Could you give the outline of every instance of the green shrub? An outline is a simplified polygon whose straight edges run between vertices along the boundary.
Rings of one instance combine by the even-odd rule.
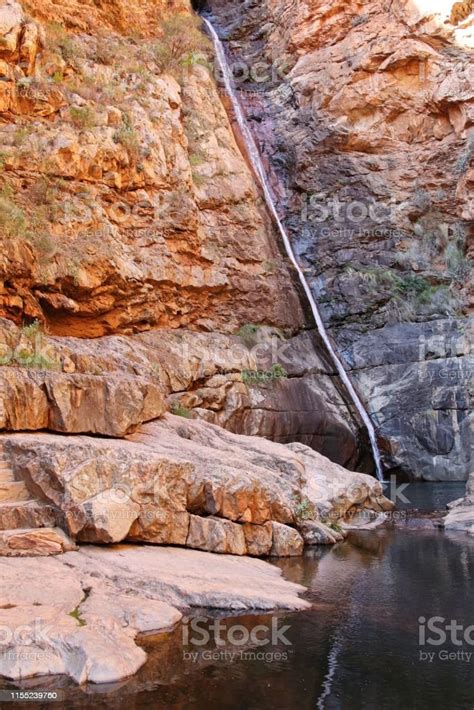
[[[87,106],[81,107],[72,106],[70,109],[70,115],[71,121],[75,127],[83,129],[92,128],[96,123],[96,115],[93,109]]]
[[[203,154],[199,152],[194,152],[189,155],[189,160],[190,164],[192,167],[196,167],[203,164],[205,162],[205,158]]]
[[[28,136],[30,136],[32,131],[31,127],[24,126],[19,128],[15,131],[13,140],[16,147],[19,147],[23,145]]]
[[[289,376],[283,366],[279,363],[277,363],[272,366],[271,371],[273,379],[285,379]]]
[[[0,365],[7,366],[17,366],[34,369],[45,370],[55,370],[60,369],[60,363],[48,356],[44,343],[41,324],[36,320],[30,324],[23,326],[19,332],[16,344],[11,348],[7,348],[0,358]]]
[[[316,519],[317,515],[315,504],[310,501],[306,496],[303,496],[299,493],[294,494],[294,499],[296,504],[293,511],[294,515],[297,520],[301,522],[307,520],[312,520]]]
[[[154,51],[155,59],[161,71],[167,71],[175,74],[179,72],[186,66],[198,63],[205,63],[207,54],[213,45],[201,30],[201,20],[197,17],[181,15],[175,15],[161,25],[163,34],[156,46]]]
[[[28,222],[24,211],[17,206],[10,197],[10,190],[4,189],[0,194],[0,237],[5,236],[9,238],[22,237],[26,237]]]
[[[47,25],[46,31],[47,35],[47,40],[49,48],[61,55],[64,60],[70,64],[78,57],[83,55],[82,50],[75,38],[68,34],[63,25],[58,22],[52,22]]]
[[[79,626],[82,627],[86,625],[86,621],[83,618],[80,611],[79,607],[76,607],[75,609],[70,612],[69,613],[69,617],[70,616],[77,621]]]
[[[470,273],[472,267],[472,263],[466,256],[464,252],[464,248],[457,243],[452,243],[447,245],[445,252],[445,259],[448,272],[455,282],[463,284]]]
[[[400,322],[413,321],[422,313],[426,315],[430,313],[444,315],[453,315],[457,313],[462,305],[459,297],[453,288],[454,280],[449,283],[439,283],[433,282],[434,277],[430,278],[414,273],[401,273],[391,269],[384,269],[380,267],[352,267],[346,268],[346,275],[358,278],[360,283],[365,285],[372,290],[379,296],[384,296],[387,300],[387,308],[390,315]]]
[[[192,416],[192,412],[186,407],[177,402],[174,402],[171,406],[171,413],[177,416],[180,416],[186,418],[191,418]]]
[[[140,154],[140,144],[138,135],[131,124],[130,118],[126,115],[124,115],[121,127],[114,133],[114,141],[124,146],[132,159],[136,160]]]
[[[196,187],[203,187],[206,183],[206,178],[200,174],[195,171],[192,171],[192,178],[193,182]]]
[[[283,366],[278,363],[272,366],[269,370],[243,370],[241,374],[243,382],[247,384],[256,384],[254,385],[262,384],[282,379],[286,379],[288,375]]]

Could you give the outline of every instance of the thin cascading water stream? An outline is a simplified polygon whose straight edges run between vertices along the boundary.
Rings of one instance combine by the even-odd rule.
[[[311,308],[318,331],[335,366],[367,430],[370,440],[378,480],[383,481],[383,470],[374,427],[367,412],[352,383],[344,367],[338,357],[327,333],[312,292],[303,272],[296,259],[288,234],[279,217],[259,152],[236,93],[233,81],[223,46],[212,24],[207,18],[203,17],[204,22],[211,36],[220,70],[222,75],[226,92],[232,104],[236,120],[246,145],[250,161],[262,188],[266,204],[277,226],[283,241],[288,256],[297,272],[300,281]]]

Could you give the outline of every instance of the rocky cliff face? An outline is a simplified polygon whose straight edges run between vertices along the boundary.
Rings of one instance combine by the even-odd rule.
[[[75,2],[26,4],[5,0],[0,3],[0,242],[0,489],[0,556],[51,555],[74,549],[75,541],[116,543],[122,540],[178,545],[239,555],[300,554],[304,545],[339,541],[339,524],[350,524],[355,514],[362,522],[391,507],[375,479],[338,467],[371,470],[370,453],[361,424],[307,314],[259,192],[234,133],[210,66],[213,51],[189,5],[176,3]],[[263,436],[277,443],[235,435]]]
[[[0,72],[0,212],[1,420],[6,431],[48,430],[122,437],[144,422],[161,416],[167,408],[224,426],[234,432],[308,444],[342,465],[371,471],[370,457],[362,428],[312,326],[228,116],[213,68],[211,48],[187,2],[23,3],[5,0],[0,7]],[[252,80],[245,100],[264,154],[292,235],[333,335],[378,426],[387,465],[424,478],[465,477],[468,465],[469,408],[467,356],[470,335],[461,315],[468,301],[467,221],[470,208],[470,78],[466,62],[470,22],[459,8],[442,29],[400,4],[387,11],[374,2],[361,15],[358,7],[278,4],[240,6],[230,1],[213,5],[232,54],[246,59]],[[428,158],[432,167],[422,188],[417,162]],[[422,65],[426,75],[413,74],[414,62]]]
[[[474,75],[472,69],[474,38],[472,3],[450,2],[434,5],[415,0],[324,3],[320,1],[270,0],[243,4],[229,0],[210,0],[208,7],[224,41],[244,106],[263,154],[295,248],[308,275],[325,320],[377,426],[387,468],[429,480],[465,479],[472,468],[472,269]]]
[[[17,322],[38,317],[53,334],[97,337],[112,332],[130,333],[160,326],[188,326],[208,330],[234,330],[244,322],[261,322],[279,326],[303,326],[304,320],[292,282],[272,239],[271,229],[251,177],[237,147],[224,110],[208,72],[200,64],[176,65],[173,52],[205,52],[209,47],[189,14],[172,15],[151,39],[139,34],[133,22],[118,21],[115,30],[104,26],[99,12],[93,36],[87,33],[95,23],[90,20],[83,28],[76,19],[73,35],[63,26],[65,11],[43,11],[48,20],[44,25],[26,18],[18,2],[8,3],[3,8],[2,80],[0,110],[5,119],[0,132],[2,171],[2,224],[5,246],[2,250],[0,313]],[[142,9],[141,22],[158,9],[155,2]],[[286,299],[274,298],[279,287],[289,292]],[[183,32],[189,32],[189,47],[181,46]],[[124,23],[131,36],[116,32]],[[104,14],[116,4],[104,3]],[[161,32],[163,45],[155,45]]]
[[[250,172],[237,144],[209,66],[210,46],[188,3],[46,2],[31,4],[7,0],[0,8],[1,57],[0,194],[0,299],[2,358],[0,398],[4,429],[47,429],[119,435],[162,413],[163,397],[170,396],[168,406],[195,409],[200,416],[238,432],[265,435],[282,442],[298,440],[315,447],[343,465],[370,467],[363,432],[301,306],[301,300]],[[114,432],[99,411],[104,406],[114,409],[126,402],[129,409]],[[272,376],[274,364],[289,374],[284,380]],[[150,330],[150,338],[123,339]],[[27,327],[37,320],[41,335]],[[102,340],[108,334],[120,334],[121,338]],[[44,333],[58,336],[52,345]],[[269,380],[251,377],[269,372]]]

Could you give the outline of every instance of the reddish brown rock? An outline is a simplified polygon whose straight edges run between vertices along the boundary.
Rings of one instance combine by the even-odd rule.
[[[255,525],[247,523],[242,526],[243,528],[247,550],[247,554],[251,556],[265,556],[270,554],[273,542],[273,529],[271,521],[261,525]]]
[[[0,367],[0,396],[2,400],[0,427],[7,430],[37,430],[46,429],[68,433],[94,433],[112,436],[124,436],[145,421],[157,418],[167,411],[162,392],[156,384],[139,378],[118,377],[111,374],[98,375],[70,374],[21,368]]]
[[[243,527],[230,521],[213,517],[202,517],[191,515],[190,520],[188,536],[186,542],[187,547],[204,550],[211,552],[223,553],[235,555],[243,555],[247,554],[246,538],[245,537]]]
[[[61,554],[68,551],[75,550],[76,546],[61,528],[40,528],[11,530],[5,531],[0,531],[0,556],[8,557],[12,556],[17,557],[48,556]]]
[[[177,31],[163,24],[171,15],[183,24],[175,39],[178,49],[185,36],[191,37],[182,51],[206,56],[210,45],[191,16],[189,4],[160,1],[128,8],[119,0],[109,0],[106,11],[72,2],[69,11],[46,0],[30,5],[28,22],[19,2],[3,6],[1,69],[0,109],[5,116],[19,115],[18,124],[5,122],[0,131],[4,220],[0,264],[0,313],[19,322],[36,316],[56,334],[95,337],[116,332],[131,333],[164,326],[233,331],[246,321],[284,326],[301,326],[305,321],[290,271],[276,245],[269,220],[263,209],[251,174],[237,146],[213,79],[201,63],[184,65],[173,55],[160,62],[156,48],[162,36]],[[140,41],[130,41],[131,28],[139,23]],[[285,301],[273,296],[282,287],[288,292]],[[258,288],[259,299],[252,298]]]
[[[232,554],[267,555],[286,555],[301,553],[302,537],[288,522],[298,527],[303,515],[305,521],[325,518],[343,521],[348,512],[373,510],[373,501],[382,497],[381,485],[370,476],[349,472],[301,444],[293,445],[294,449],[261,439],[236,435],[209,423],[167,415],[162,420],[145,425],[125,440],[40,433],[2,435],[0,439],[7,460],[15,476],[27,492],[54,507],[68,532],[76,539],[91,542],[116,542],[127,539],[158,544],[173,544]]]

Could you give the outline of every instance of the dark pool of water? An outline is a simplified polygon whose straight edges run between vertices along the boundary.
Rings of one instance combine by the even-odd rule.
[[[473,624],[474,539],[464,534],[451,534],[438,530],[381,530],[354,534],[346,541],[331,548],[313,548],[304,557],[275,561],[287,578],[305,585],[312,608],[307,611],[277,616],[279,625],[289,625],[288,646],[281,642],[264,648],[270,655],[263,659],[239,656],[240,649],[228,644],[217,650],[239,653],[235,659],[208,660],[214,644],[198,648],[200,656],[197,660],[184,659],[182,628],[178,628],[170,638],[162,636],[149,643],[150,659],[136,677],[115,686],[76,688],[67,680],[48,679],[27,681],[31,687],[64,687],[66,698],[63,705],[69,708],[137,708],[256,709],[366,709],[383,710],[443,708],[466,710],[474,709],[474,647],[464,641],[461,647],[449,642],[440,646],[419,646],[419,617],[440,616],[466,627]],[[272,615],[247,616],[224,620],[227,627],[237,623],[250,630],[257,624],[272,624]],[[248,645],[242,652],[262,652]],[[435,654],[428,661],[427,651]],[[449,652],[457,656],[445,658]]]
[[[395,502],[398,510],[429,512],[440,512],[445,511],[448,503],[465,496],[466,482],[434,483],[419,482],[407,483],[398,483],[394,482],[385,484],[385,494]]]

